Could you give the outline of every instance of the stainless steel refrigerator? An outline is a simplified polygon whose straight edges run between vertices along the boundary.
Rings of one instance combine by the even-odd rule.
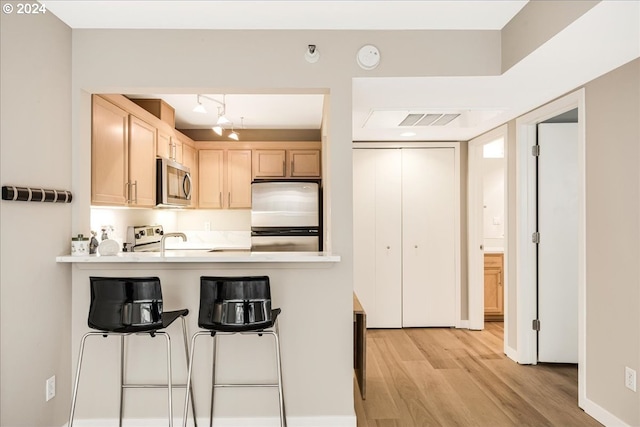
[[[252,251],[300,251],[311,252],[322,251],[321,181],[313,180],[281,180],[273,181],[265,180],[263,181],[253,181],[252,186],[251,235]]]

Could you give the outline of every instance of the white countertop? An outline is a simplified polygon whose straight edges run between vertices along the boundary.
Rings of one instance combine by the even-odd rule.
[[[485,247],[484,249],[484,253],[493,254],[505,253],[504,252],[504,248],[498,247]]]
[[[56,262],[63,263],[261,263],[265,262],[274,263],[328,263],[340,261],[340,256],[322,252],[254,252],[241,250],[221,251],[191,250],[167,250],[164,257],[158,252],[121,252],[115,255],[107,256],[96,255],[76,256],[66,255],[56,257]]]

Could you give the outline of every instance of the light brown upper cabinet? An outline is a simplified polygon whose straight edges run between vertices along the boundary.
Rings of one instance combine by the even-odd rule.
[[[321,176],[320,155],[320,150],[312,149],[257,149],[253,150],[254,162],[254,178],[303,178],[307,177],[312,178],[318,178]]]
[[[190,208],[198,208],[198,187],[199,189],[198,180],[198,154],[197,150],[188,144],[183,144],[183,164],[189,168],[192,180],[192,184],[191,201]]]
[[[199,163],[198,167],[199,177],[199,207],[217,209],[234,208],[251,208],[252,155],[251,150],[219,149],[200,149],[199,154]]]
[[[288,150],[289,164],[289,175],[292,177],[320,177],[321,173],[320,158],[320,150]]]
[[[257,178],[278,178],[286,176],[286,150],[270,149],[257,149],[253,151],[254,161],[254,176]]]
[[[155,206],[155,178],[156,128],[98,96],[93,96],[92,151],[92,204],[101,205],[151,207]]]
[[[158,138],[157,147],[157,156],[163,157],[177,162],[182,164],[183,158],[183,142],[177,137],[169,134],[159,129],[157,137]]]

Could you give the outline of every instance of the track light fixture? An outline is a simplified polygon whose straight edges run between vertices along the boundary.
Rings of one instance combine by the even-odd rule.
[[[225,130],[225,126],[231,125],[231,132],[226,136],[229,138],[235,140],[239,140],[239,134],[234,130],[232,121],[225,116],[226,110],[226,95],[223,94],[223,100],[222,102],[207,96],[198,94],[197,99],[198,105],[192,110],[199,112],[206,111],[201,102],[201,98],[202,98],[221,104],[217,108],[217,117],[216,124],[210,128],[219,136],[223,136]],[[241,122],[243,125],[243,117],[241,117]]]

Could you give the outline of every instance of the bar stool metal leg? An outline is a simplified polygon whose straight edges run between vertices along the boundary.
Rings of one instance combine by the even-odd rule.
[[[187,370],[189,370],[190,360],[190,356],[188,344],[188,338],[187,334],[186,321],[184,317],[181,317],[182,323],[183,337],[185,353]],[[194,401],[192,385],[189,385],[186,389],[190,395],[191,406],[194,424],[194,427],[197,427],[196,413],[195,408],[195,401]],[[187,418],[188,414],[185,410],[184,417]]]
[[[281,426],[286,427],[286,418],[284,404],[283,384],[282,375],[281,359],[279,337],[279,332],[277,323],[276,321],[275,330],[273,334],[275,340],[276,354],[276,358],[278,381],[279,405],[280,412]]]
[[[156,333],[165,336],[167,343],[167,363],[168,399],[168,409],[169,427],[173,427],[173,420],[172,397],[172,385],[171,352],[171,344],[170,337],[167,333],[161,332]]]
[[[205,335],[209,335],[209,332],[202,331],[196,333],[192,336],[188,371],[186,387],[190,389],[192,385],[191,382],[194,357],[195,344],[197,336]],[[187,423],[187,412],[189,404],[190,393],[185,393],[184,413],[183,422],[183,427],[186,427]]]
[[[73,390],[71,406],[69,419],[68,426],[72,427],[75,411],[78,389],[82,363],[85,344],[87,338],[92,335],[102,335],[101,333],[95,332],[88,332],[82,337],[81,342],[79,353],[78,364],[76,372]]]
[[[211,391],[210,414],[210,420],[209,427],[213,427],[213,415],[215,384],[215,378],[216,368],[215,370],[217,355],[217,350],[218,348],[217,343],[217,339],[218,339],[217,335],[213,335],[212,354],[213,359],[212,362],[212,380]]]
[[[123,334],[120,338],[120,348],[121,352],[120,365],[120,389],[119,412],[119,427],[122,427],[123,418],[124,410],[123,406],[124,402],[124,383],[125,375],[124,371],[125,357],[125,337]]]

